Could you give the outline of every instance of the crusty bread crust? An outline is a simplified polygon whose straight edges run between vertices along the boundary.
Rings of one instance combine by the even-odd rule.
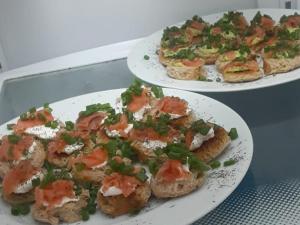
[[[215,136],[212,138],[206,141],[197,149],[192,152],[201,160],[205,162],[208,162],[214,159],[220,155],[226,148],[230,143],[231,141],[230,137],[229,137],[227,132],[224,128],[220,127],[216,127],[214,131]]]
[[[3,194],[3,199],[7,202],[13,205],[19,204],[30,203],[34,202],[34,190],[30,190],[32,191],[23,194],[19,194],[13,193],[9,195],[8,196]]]
[[[122,196],[124,195],[111,196],[107,197],[103,196],[101,192],[98,192],[97,202],[99,207],[101,211],[113,217],[119,216],[128,213],[133,212],[142,208],[146,205],[151,195],[151,191],[150,186],[148,182],[146,182],[136,188],[135,192],[134,192],[127,197]]]
[[[224,81],[234,83],[242,82],[253,81],[259,79],[263,76],[263,74],[261,70],[257,71],[242,71],[244,72],[224,73],[222,74],[224,79]]]
[[[282,59],[268,58],[264,56],[263,59],[263,65],[264,71],[266,75],[281,73],[284,73],[295,69],[299,67],[300,67],[300,56],[296,56],[295,58],[286,58]]]
[[[68,223],[73,223],[81,220],[81,216],[80,212],[82,208],[86,207],[88,198],[89,196],[88,191],[84,190],[83,190],[81,195],[80,196],[78,201],[74,202],[70,202],[65,204],[61,207],[50,209],[50,210],[43,207],[38,208],[36,205],[33,206],[32,213],[33,218],[38,221],[51,224],[52,225],[58,225],[60,221]]]
[[[205,69],[201,66],[202,67],[194,67],[182,66],[178,66],[168,65],[166,68],[168,76],[169,76],[172,78],[182,80],[197,80],[202,77],[206,77],[206,73]]]
[[[172,183],[167,183],[162,181],[155,177],[155,176],[151,178],[150,186],[151,186],[152,193],[158,198],[172,198],[182,196],[187,194],[193,191],[204,183],[204,174],[195,173],[191,173],[188,177],[184,179],[178,180]]]

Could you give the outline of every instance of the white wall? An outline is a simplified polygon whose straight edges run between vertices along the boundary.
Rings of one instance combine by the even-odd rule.
[[[243,8],[256,8],[256,0],[0,0],[0,38],[9,69],[78,51],[111,43],[123,41],[140,37],[147,35],[167,25],[184,20],[195,14],[206,14],[225,10]]]
[[[6,66],[6,58],[4,56],[3,50],[1,45],[1,41],[0,43],[0,65],[1,63],[0,73],[6,70],[7,69]]]

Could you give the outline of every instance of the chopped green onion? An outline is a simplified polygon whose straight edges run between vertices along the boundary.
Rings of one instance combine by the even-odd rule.
[[[234,140],[238,138],[238,133],[236,128],[231,128],[229,133],[227,134],[230,136],[231,140]]]
[[[18,204],[20,205],[16,205],[11,208],[11,214],[15,216],[21,215],[25,215],[29,214],[30,210],[30,205],[28,204]]]
[[[157,172],[159,168],[159,165],[155,160],[151,159],[153,160],[149,160],[147,164],[148,164],[149,170],[152,175],[155,175]]]
[[[29,109],[29,113],[34,114],[36,112],[36,108],[34,107],[33,107]]]
[[[80,212],[81,217],[83,221],[85,221],[89,220],[90,217],[89,214],[88,210],[85,208],[83,208]]]
[[[68,144],[71,145],[76,143],[77,141],[78,143],[78,138],[73,137],[66,133],[62,133],[64,134],[61,134],[61,138]]]
[[[48,127],[53,128],[51,129],[56,129],[58,126],[58,122],[56,121],[50,121],[46,123],[45,126]]]
[[[40,182],[40,178],[36,178],[32,180],[32,186],[35,187],[39,186],[41,181]]]
[[[13,130],[13,127],[16,125],[14,124],[7,124],[7,129],[9,130]]]
[[[75,126],[73,122],[71,121],[67,121],[65,122],[66,128],[66,130],[71,131],[73,130]]]
[[[12,135],[8,135],[8,141],[12,144],[16,144],[22,139],[21,136],[19,136],[15,134],[10,134]]]
[[[143,182],[147,181],[148,177],[146,174],[146,170],[143,168],[141,168],[139,172],[135,175],[136,178],[142,182]]]
[[[215,169],[220,167],[221,165],[220,161],[215,160],[213,161],[209,164],[212,169]]]
[[[228,160],[223,163],[224,167],[227,167],[233,165],[237,162],[235,159],[230,159]]]
[[[152,92],[156,98],[160,98],[164,97],[164,94],[162,88],[157,86],[152,86],[151,89]]]
[[[83,171],[86,167],[87,166],[83,163],[76,163],[75,166],[76,171],[79,172]]]

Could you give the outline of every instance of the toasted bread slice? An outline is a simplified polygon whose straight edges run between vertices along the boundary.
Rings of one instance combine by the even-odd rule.
[[[226,148],[230,143],[231,141],[230,137],[229,137],[227,132],[224,128],[220,127],[216,127],[214,130],[214,137],[206,141],[197,149],[192,152],[201,160],[205,162],[208,162],[214,159],[220,155]]]
[[[75,202],[69,202],[60,207],[58,207],[51,209],[47,209],[44,207],[40,207],[40,208],[35,205],[33,206],[32,213],[33,218],[38,221],[45,223],[48,223],[52,225],[58,225],[60,221],[63,222],[69,223],[73,223],[81,220],[81,215],[80,213],[83,208],[87,206],[87,201],[89,196],[88,191],[84,190],[83,190],[81,195],[79,196],[79,200]]]
[[[151,195],[151,191],[150,186],[148,182],[146,182],[141,185],[138,186],[134,192],[127,197],[124,197],[122,194],[120,195],[105,197],[99,190],[97,200],[98,206],[102,212],[111,216],[114,217],[139,210],[144,207],[147,203]]]
[[[75,168],[73,168],[71,173],[74,179],[80,182],[86,182],[101,183],[105,175],[105,170],[104,168],[94,169],[85,169],[79,172],[75,170],[77,169]]]
[[[150,149],[145,147],[141,141],[133,141],[131,144],[132,148],[133,148],[137,155],[139,160],[144,163],[148,160],[150,159],[159,158],[159,160],[164,161],[168,159],[167,155],[163,154],[162,154],[158,156],[155,154],[154,149]]]
[[[150,184],[152,192],[157,198],[172,198],[182,196],[187,194],[193,191],[204,183],[204,174],[196,172],[192,172],[187,178],[183,179],[170,183],[168,183],[161,181],[154,176],[151,179]]]
[[[300,67],[300,56],[297,56],[293,58],[285,58],[281,59],[273,58],[263,57],[263,65],[264,71],[266,75],[281,73],[284,73],[295,69]]]
[[[177,65],[176,62],[175,63],[171,63],[165,68],[167,69],[167,73],[170,77],[181,80],[197,80],[200,78],[205,78],[206,76],[206,72],[204,68],[202,63],[199,65],[193,66],[189,66],[181,64],[182,65]]]
[[[13,193],[9,195],[3,195],[3,199],[7,202],[13,205],[19,204],[30,203],[34,202],[34,191],[32,188],[32,190],[28,192],[23,194],[19,194]]]

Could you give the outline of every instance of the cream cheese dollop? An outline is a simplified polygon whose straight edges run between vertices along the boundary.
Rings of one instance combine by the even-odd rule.
[[[159,140],[148,140],[142,143],[143,147],[148,148],[146,149],[150,149],[165,148],[167,145],[167,143]]]
[[[101,194],[106,197],[111,196],[115,196],[119,195],[123,193],[122,190],[114,186],[109,187],[108,190],[104,191],[103,190],[103,186],[102,186],[99,191],[100,191]]]
[[[57,133],[60,129],[60,127],[58,124],[57,128],[54,129],[50,127],[46,127],[45,125],[40,125],[32,127],[26,129],[25,132],[26,134],[33,135],[39,138],[44,139],[51,139],[55,138],[55,137]]]
[[[23,194],[28,192],[33,189],[32,182],[33,180],[38,178],[42,179],[43,178],[43,174],[40,170],[39,172],[32,176],[30,179],[19,185],[17,187],[14,192],[14,193],[19,194]]]
[[[189,150],[194,150],[200,147],[203,143],[203,142],[208,140],[214,137],[214,132],[213,128],[210,128],[210,129],[206,135],[202,135],[201,133],[197,133],[195,134],[192,142],[189,148],[191,149]]]

